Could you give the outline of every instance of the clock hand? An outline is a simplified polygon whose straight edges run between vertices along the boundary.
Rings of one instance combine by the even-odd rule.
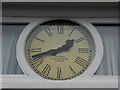
[[[53,55],[54,56],[58,53],[69,50],[73,45],[74,40],[66,40],[66,44],[62,45],[62,47],[58,47],[57,49],[51,49],[45,52],[37,54],[32,56],[32,58],[38,58],[45,55]]]
[[[61,47],[60,46],[57,50],[56,48],[56,52],[55,50],[54,53],[52,55],[54,56],[58,53],[62,52],[67,51],[73,46],[74,40],[66,40],[66,44]]]
[[[51,54],[57,49],[51,49],[45,52],[40,53],[32,56],[32,58],[38,58],[45,55]]]

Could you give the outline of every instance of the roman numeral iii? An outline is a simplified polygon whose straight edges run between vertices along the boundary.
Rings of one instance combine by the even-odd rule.
[[[89,49],[87,48],[79,48],[78,51],[80,53],[88,53]]]

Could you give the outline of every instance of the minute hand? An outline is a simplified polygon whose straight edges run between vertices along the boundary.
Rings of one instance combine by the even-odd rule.
[[[74,40],[66,40],[66,44],[65,44],[61,47],[56,48],[58,49],[51,49],[48,51],[34,55],[33,54],[32,58],[37,58],[47,55],[53,55],[54,56],[58,53],[62,52],[67,51],[73,46]]]
[[[57,49],[51,49],[51,50],[37,54],[32,56],[32,58],[38,58],[46,55],[50,55]]]

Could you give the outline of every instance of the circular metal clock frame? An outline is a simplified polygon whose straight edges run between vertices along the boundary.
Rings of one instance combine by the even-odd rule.
[[[91,34],[93,38],[95,45],[95,54],[94,58],[92,62],[84,72],[79,76],[74,78],[74,80],[77,79],[84,77],[89,77],[93,75],[95,73],[99,66],[102,60],[103,54],[103,45],[102,40],[99,34],[93,25],[89,22],[83,20],[77,19],[66,19],[64,20],[69,20],[79,24],[80,25],[87,29]],[[38,75],[38,74],[34,72],[28,64],[26,59],[24,51],[25,47],[26,40],[28,36],[31,32],[33,30],[39,25],[44,22],[52,20],[55,20],[53,19],[49,19],[47,20],[37,20],[33,21],[27,25],[20,35],[16,46],[16,52],[18,64],[19,64],[21,68],[24,73],[25,74],[31,77],[31,78],[36,77],[42,80],[43,78]]]

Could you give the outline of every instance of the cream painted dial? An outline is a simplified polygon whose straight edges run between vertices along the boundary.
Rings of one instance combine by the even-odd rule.
[[[54,23],[54,22],[42,24],[38,26],[31,32],[27,38],[25,46],[25,53],[26,59],[29,65],[34,72],[43,77],[47,79],[54,80],[65,80],[74,78],[80,75],[88,68],[92,61],[94,57],[95,49],[94,41],[89,31],[83,27],[75,23],[68,21],[69,22],[64,22],[64,20],[61,20],[60,23]]]

